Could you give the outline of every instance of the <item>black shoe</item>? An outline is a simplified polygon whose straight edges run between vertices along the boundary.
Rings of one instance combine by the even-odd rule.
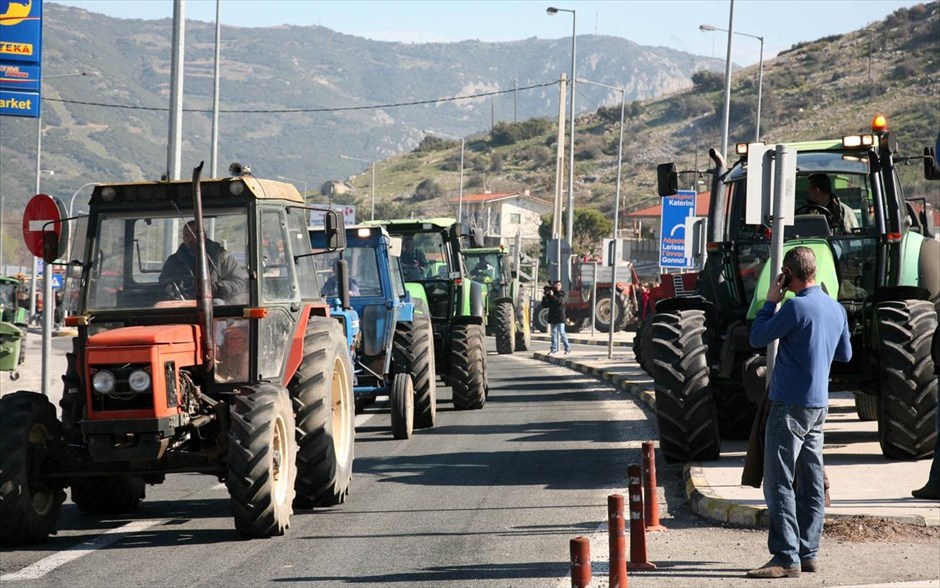
[[[936,500],[940,500],[940,484],[932,484],[928,482],[924,487],[911,491],[912,496],[919,499]]]
[[[801,571],[807,573],[814,573],[819,571],[819,565],[817,559],[805,559],[801,561]]]

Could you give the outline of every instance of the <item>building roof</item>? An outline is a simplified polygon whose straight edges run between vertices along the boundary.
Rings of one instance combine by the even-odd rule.
[[[551,202],[536,197],[529,194],[527,190],[524,192],[493,193],[483,193],[464,195],[462,199],[464,203],[490,203],[517,198],[521,198],[529,200],[533,202],[551,209],[552,205]],[[452,198],[451,202],[458,202],[459,198]]]
[[[696,199],[695,216],[700,217],[707,217],[710,201],[710,191],[707,191],[697,194]],[[641,209],[625,215],[632,218],[658,218],[662,216],[662,204],[657,205]]]

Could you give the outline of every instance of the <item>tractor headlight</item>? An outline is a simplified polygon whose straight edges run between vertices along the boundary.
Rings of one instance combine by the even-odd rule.
[[[107,370],[101,370],[92,375],[92,385],[95,391],[101,394],[108,394],[115,391],[116,379],[113,373]]]
[[[151,386],[151,375],[144,370],[139,369],[133,371],[128,378],[128,384],[131,390],[138,393],[147,392]]]

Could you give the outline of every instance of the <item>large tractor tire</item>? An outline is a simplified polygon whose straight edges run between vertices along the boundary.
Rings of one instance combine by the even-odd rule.
[[[414,413],[413,420],[415,429],[420,429],[433,427],[436,419],[436,372],[433,336],[433,329],[429,318],[422,315],[415,315],[412,323],[401,322],[396,325],[393,346],[393,361],[397,372],[411,374],[414,391]]]
[[[611,304],[611,292],[607,290],[599,290],[597,293],[597,298],[594,302],[594,310],[595,328],[601,332],[606,333],[610,332],[612,321],[615,332],[625,329],[628,317],[626,297],[618,293],[613,308]]]
[[[633,339],[632,346],[635,358],[639,366],[650,375],[652,375],[652,368],[649,349],[650,345],[650,339],[651,325],[653,318],[653,314],[643,318],[639,323]]]
[[[61,434],[61,425],[56,416],[56,409],[42,394],[20,391],[0,397],[0,544],[8,546],[28,545],[42,542],[55,533],[58,513],[66,493],[52,482],[40,480],[39,475],[46,465],[50,446]]]
[[[493,315],[495,320],[495,330],[496,348],[498,354],[512,354],[514,350],[515,339],[516,335],[515,330],[515,315],[512,303],[507,301],[503,301],[496,304]]]
[[[289,526],[297,471],[295,460],[297,452],[294,427],[294,417],[288,391],[282,387],[267,382],[252,386],[242,386],[230,409],[231,427],[229,433],[228,474],[226,485],[229,491],[236,530],[246,537],[261,538],[282,535]]]
[[[321,317],[310,317],[305,334],[303,360],[288,386],[294,409],[298,450],[295,506],[299,508],[334,505],[344,502],[350,486],[354,456],[354,421],[355,404],[352,386],[352,369],[345,338],[339,323],[332,319]]]
[[[107,476],[99,477],[80,478],[71,480],[71,499],[82,512],[98,514],[104,513],[111,514],[125,514],[133,512],[137,509],[140,502],[145,496],[145,483],[142,478],[126,476]]]
[[[935,420],[938,397],[938,383],[931,354],[931,339],[938,326],[937,313],[931,301],[907,300],[886,302],[877,307],[876,314],[880,383],[878,422],[879,439],[884,457],[891,459],[922,459],[933,455],[937,434]]]
[[[515,351],[527,351],[531,345],[531,335],[530,306],[527,297],[520,297],[517,301],[522,300],[522,303],[517,303],[515,307],[516,313],[517,328],[515,334]]]
[[[412,435],[414,426],[414,389],[411,376],[406,373],[398,373],[393,376],[390,393],[391,430],[395,439],[410,439]]]
[[[651,327],[652,364],[661,447],[668,462],[681,462],[716,459],[720,453],[719,433],[715,400],[712,394],[707,356],[705,314],[698,309],[655,314]]]
[[[854,395],[854,403],[857,415],[860,421],[867,422],[878,420],[878,413],[879,397],[876,395],[857,392]]]
[[[459,410],[480,409],[485,403],[487,391],[485,363],[484,331],[482,325],[472,324],[459,324],[452,327],[450,348],[451,358],[451,368],[450,379],[452,386],[453,401],[455,408]]]

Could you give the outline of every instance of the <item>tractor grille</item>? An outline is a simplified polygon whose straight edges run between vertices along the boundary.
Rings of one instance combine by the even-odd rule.
[[[147,365],[124,364],[120,366],[93,366],[96,371],[105,369],[113,373],[116,379],[114,392],[106,394],[97,393],[92,386],[92,406],[95,411],[117,411],[153,409],[153,398],[152,389],[141,393],[135,392],[129,388],[128,379],[131,373],[137,369],[146,369]]]
[[[166,361],[164,368],[165,378],[167,407],[172,408],[177,407],[177,384],[175,362],[171,361]]]

